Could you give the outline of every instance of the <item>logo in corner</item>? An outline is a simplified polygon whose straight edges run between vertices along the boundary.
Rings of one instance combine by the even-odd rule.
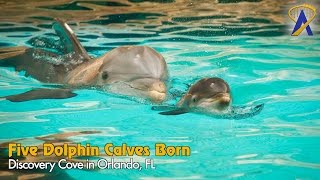
[[[313,35],[310,25],[309,25],[315,17],[316,15],[316,9],[314,6],[307,4],[301,4],[303,5],[298,5],[291,8],[288,12],[290,19],[296,23],[293,30],[291,35],[294,36],[299,36],[301,32],[305,29],[306,29],[308,35],[311,36]]]

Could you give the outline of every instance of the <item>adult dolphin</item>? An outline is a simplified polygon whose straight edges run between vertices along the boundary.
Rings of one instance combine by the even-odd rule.
[[[212,78],[204,78],[198,81],[193,85],[189,89],[183,96],[175,106],[153,106],[152,108],[153,110],[164,111],[159,113],[163,115],[177,115],[192,112],[210,115],[218,118],[231,119],[241,119],[251,117],[261,112],[265,104],[261,104],[254,106],[231,106],[232,99],[229,84],[220,78],[214,77]]]
[[[53,25],[54,29],[64,45],[63,52],[54,52],[39,48],[15,47],[0,49],[0,66],[8,66],[15,67],[15,71],[25,71],[27,76],[31,76],[39,81],[47,83],[64,84],[64,89],[48,89],[44,88],[31,90],[22,94],[8,96],[4,97],[8,100],[16,102],[38,99],[67,98],[77,95],[71,91],[74,89],[89,86],[98,87],[113,93],[145,98],[157,103],[162,102],[166,97],[166,83],[168,76],[167,66],[163,56],[148,46],[124,46],[116,48],[97,58],[91,58],[81,44],[69,26],[58,18]],[[50,58],[63,59],[59,63],[41,59],[43,57]]]

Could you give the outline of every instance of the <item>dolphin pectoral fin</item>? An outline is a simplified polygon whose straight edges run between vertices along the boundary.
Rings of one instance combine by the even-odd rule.
[[[152,106],[151,110],[158,111],[169,111],[177,109],[175,106],[164,105],[162,106]]]
[[[73,97],[77,95],[77,94],[68,89],[49,89],[37,88],[39,89],[34,89],[21,94],[6,96],[2,98],[4,98],[12,102],[20,102],[33,100],[40,99],[64,99]]]
[[[189,112],[186,109],[182,108],[178,108],[174,106],[167,105],[167,106],[165,105],[163,106],[152,106],[152,108],[151,109],[155,111],[163,111],[158,114],[165,115],[177,115],[187,113]]]
[[[185,109],[181,108],[177,109],[168,111],[161,112],[158,114],[165,115],[178,115],[187,113],[189,112]]]
[[[64,43],[65,53],[69,53],[73,52],[75,56],[76,55],[80,57],[79,58],[86,60],[87,60],[91,59],[89,55],[87,53],[85,49],[80,43],[75,34],[72,30],[68,24],[63,21],[59,19],[54,19],[57,21],[53,24],[53,28],[59,37],[62,42]]]
[[[223,118],[232,119],[243,119],[247,118],[252,117],[259,114],[262,110],[264,108],[264,104],[258,104],[260,105],[250,106],[234,106],[231,108],[231,112],[223,117]]]

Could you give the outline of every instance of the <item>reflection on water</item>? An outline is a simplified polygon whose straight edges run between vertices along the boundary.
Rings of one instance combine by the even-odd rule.
[[[0,124],[18,122],[43,122],[48,120],[43,118],[37,118],[40,116],[55,114],[79,113],[82,112],[102,110],[108,109],[108,107],[101,107],[100,102],[89,101],[87,102],[73,102],[65,103],[62,108],[56,108],[46,109],[31,111],[13,112],[15,113],[9,112],[3,112],[5,111],[0,112]]]
[[[151,32],[155,32],[156,36],[166,33],[191,36],[202,36],[206,37],[223,35],[224,36],[242,34],[244,33],[259,36],[274,36],[283,34],[278,30],[283,28],[285,18],[281,8],[288,3],[283,1],[267,0],[262,1],[256,0],[233,0],[213,1],[209,0],[203,1],[185,1],[181,0],[173,1],[154,1],[149,0],[131,1],[124,1],[126,0],[108,2],[104,1],[70,1],[66,0],[46,1],[37,1],[31,0],[22,4],[17,1],[0,1],[2,9],[0,13],[0,20],[10,26],[12,22],[16,22],[36,25],[38,28],[30,27],[21,27],[1,28],[0,32],[19,31],[39,31],[40,28],[51,28],[49,24],[55,18],[61,18],[70,22],[85,24],[92,24],[118,28],[135,27],[136,29],[143,28]],[[147,37],[151,36],[141,34],[140,36]],[[111,34],[113,38],[118,35]],[[107,38],[110,35],[105,34]],[[5,27],[5,24],[0,25]],[[165,25],[164,27],[159,25]]]
[[[257,159],[247,158],[249,159],[244,158],[237,160],[237,164],[271,164],[279,166],[294,166],[310,168],[320,169],[320,165],[315,163],[308,163],[297,161],[293,159],[292,159],[286,155],[274,154],[276,155],[268,155],[265,157],[261,157],[261,159]]]

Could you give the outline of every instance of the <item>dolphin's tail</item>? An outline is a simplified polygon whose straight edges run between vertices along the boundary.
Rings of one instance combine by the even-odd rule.
[[[17,47],[8,47],[0,48],[0,60],[8,59],[11,58],[24,54],[28,48],[24,46],[19,46]]]

